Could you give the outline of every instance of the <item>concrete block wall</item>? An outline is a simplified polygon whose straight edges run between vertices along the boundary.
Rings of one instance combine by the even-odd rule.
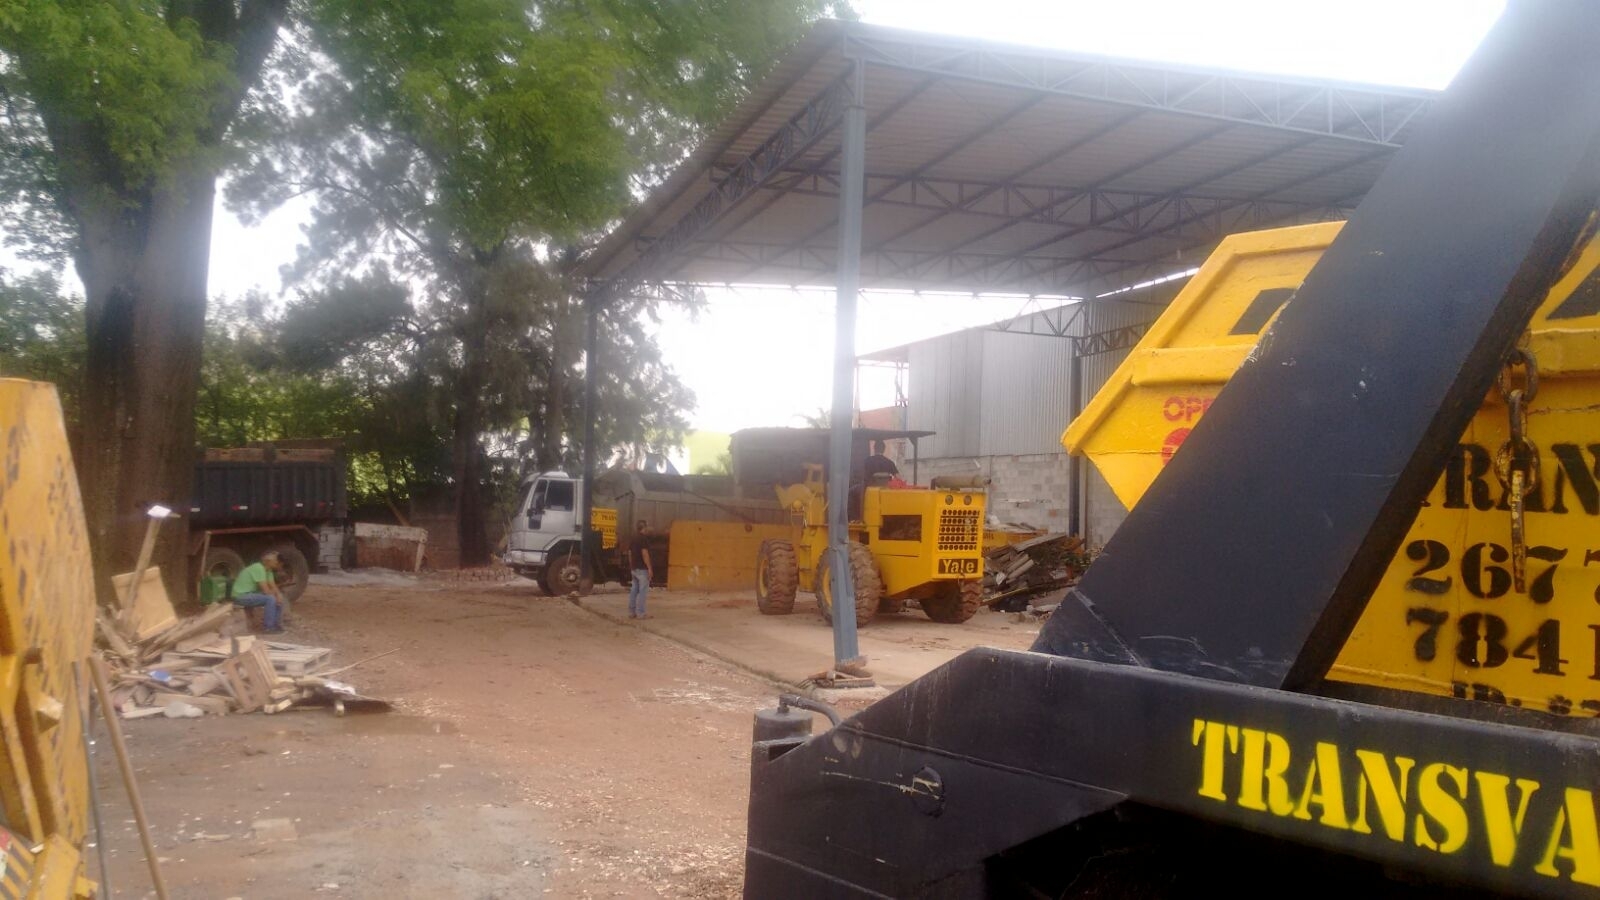
[[[989,514],[1003,523],[1050,531],[1067,531],[1070,523],[1070,478],[1067,453],[1038,454],[922,459],[917,467],[920,483],[927,484],[931,478],[943,475],[985,475],[991,480],[989,491]],[[1085,463],[1087,483],[1084,536],[1091,546],[1102,547],[1128,513],[1093,466]],[[912,467],[908,462],[902,465],[902,474],[909,477]]]
[[[1003,523],[1051,531],[1068,530],[1070,483],[1067,454],[1063,453],[1040,454],[922,459],[918,466],[919,480],[926,485],[932,477],[946,475],[965,476],[979,474],[990,478],[988,510],[990,516]],[[909,474],[908,466],[902,472]]]

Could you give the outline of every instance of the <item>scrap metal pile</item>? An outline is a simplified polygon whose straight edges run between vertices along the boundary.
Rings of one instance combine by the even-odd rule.
[[[992,549],[985,554],[985,604],[994,611],[1047,613],[1053,606],[1034,606],[1036,598],[1052,595],[1076,583],[1092,559],[1081,537],[1060,533],[1043,535],[1024,541]]]

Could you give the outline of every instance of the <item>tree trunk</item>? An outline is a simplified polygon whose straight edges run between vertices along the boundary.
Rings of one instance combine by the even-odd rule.
[[[486,566],[490,554],[483,499],[483,454],[480,441],[482,427],[482,397],[486,382],[485,374],[487,334],[485,286],[481,277],[468,288],[467,307],[462,335],[462,372],[455,405],[453,455],[459,558],[460,567]]]
[[[119,206],[115,199],[76,206],[83,240],[75,264],[86,291],[86,355],[80,471],[97,586],[102,600],[111,597],[110,576],[133,569],[152,503],[164,505],[185,517],[162,526],[153,562],[160,566],[170,596],[177,600],[188,596],[188,517],[192,500],[196,402],[203,342],[215,178],[206,166],[198,166],[149,193],[132,207]]]
[[[536,450],[539,471],[563,470],[565,461],[563,449],[567,428],[566,412],[573,368],[577,360],[581,346],[581,319],[579,314],[574,312],[570,298],[561,298],[558,309],[553,311],[551,327],[550,368],[544,393],[541,439]]]

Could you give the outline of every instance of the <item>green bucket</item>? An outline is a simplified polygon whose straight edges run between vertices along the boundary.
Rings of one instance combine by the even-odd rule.
[[[200,584],[200,599],[202,604],[209,605],[227,599],[228,579],[225,575],[210,575],[202,578]]]

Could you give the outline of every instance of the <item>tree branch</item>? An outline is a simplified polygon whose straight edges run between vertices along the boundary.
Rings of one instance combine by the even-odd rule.
[[[287,16],[289,0],[242,0],[237,18],[232,29],[231,42],[235,50],[232,68],[234,83],[229,92],[216,107],[212,120],[212,138],[219,139],[233,122],[246,95],[258,82],[266,62],[276,44],[279,32]],[[232,8],[234,0],[213,0],[209,5]]]

